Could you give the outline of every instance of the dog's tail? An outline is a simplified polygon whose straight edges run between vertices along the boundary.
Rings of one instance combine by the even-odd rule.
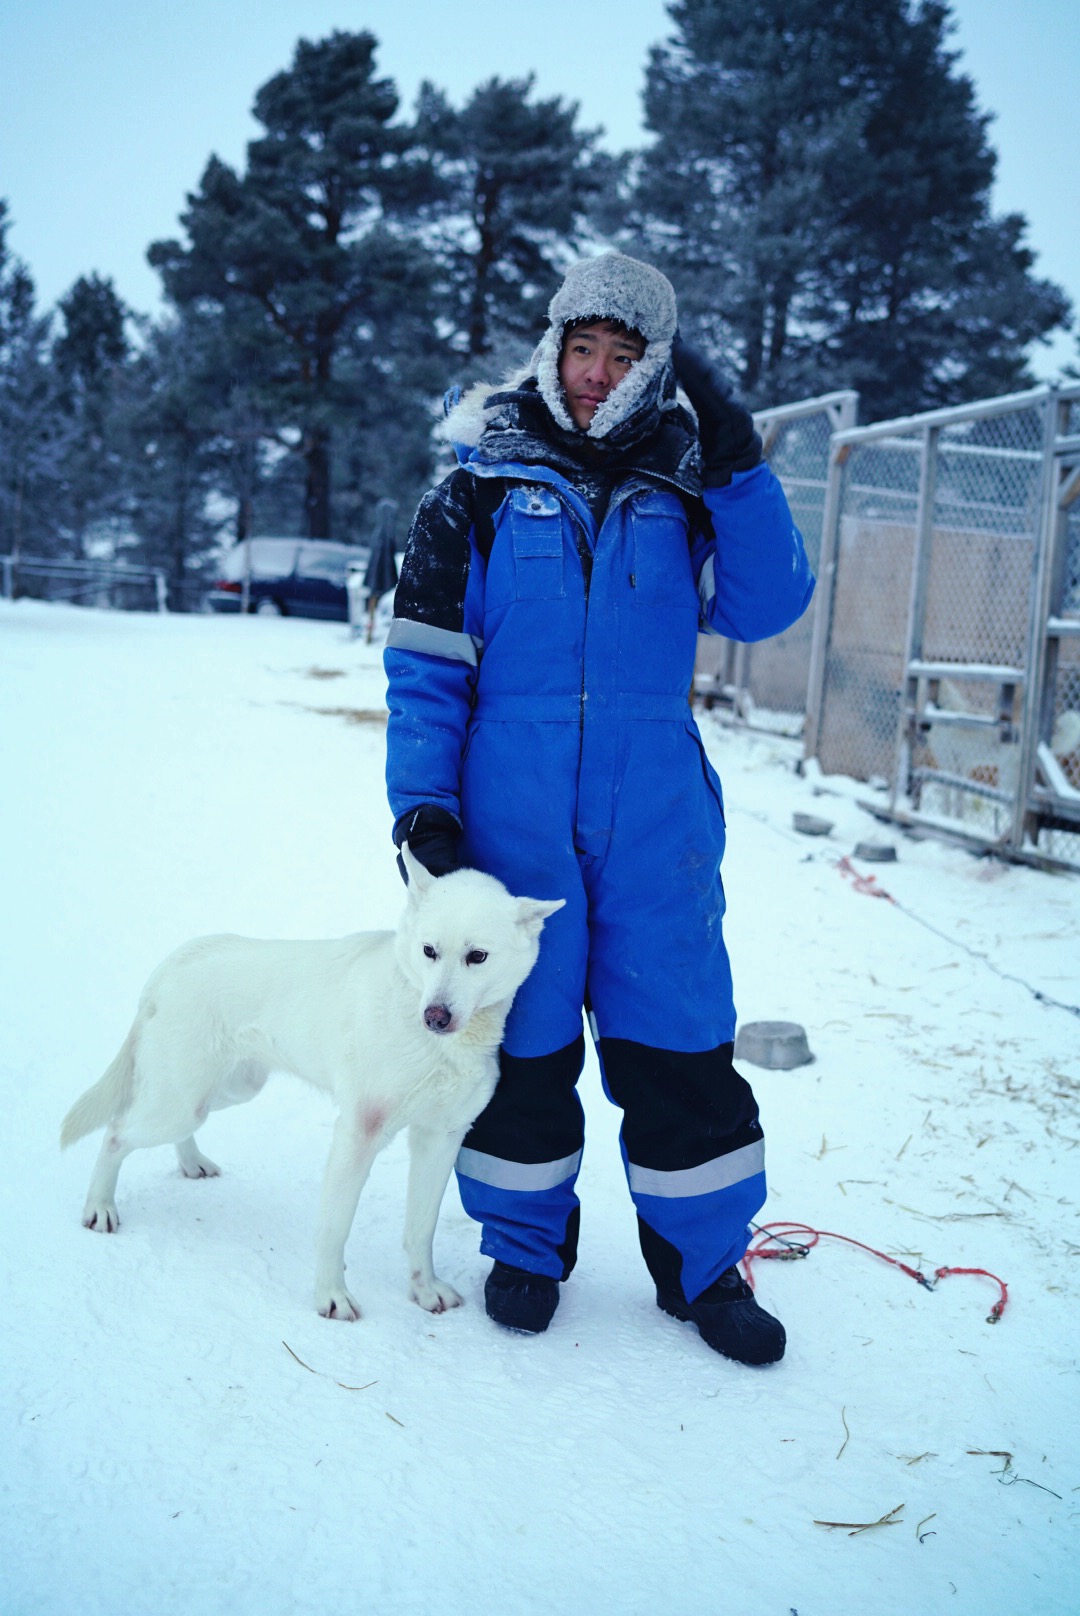
[[[133,1026],[116,1056],[100,1079],[77,1100],[65,1117],[61,1126],[60,1145],[64,1149],[95,1129],[103,1126],[121,1114],[129,1106],[133,1091],[135,1027]]]

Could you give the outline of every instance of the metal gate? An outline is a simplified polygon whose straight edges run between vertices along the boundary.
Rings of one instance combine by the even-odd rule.
[[[826,773],[841,773],[888,787],[888,813],[900,823],[919,823],[1016,856],[1080,864],[1080,390],[1045,388],[832,435],[807,696],[806,751]]]
[[[700,636],[694,690],[707,707],[722,701],[744,722],[756,722],[801,733],[809,673],[815,608],[813,604],[801,620],[781,635],[755,645],[740,644],[712,634]],[[781,481],[804,541],[812,569],[818,571],[830,462],[831,435],[856,424],[858,393],[841,391],[755,413],[755,424],[762,437],[765,456]]]

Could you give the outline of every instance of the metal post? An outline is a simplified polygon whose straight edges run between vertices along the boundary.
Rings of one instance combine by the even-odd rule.
[[[807,685],[804,743],[804,759],[816,757],[819,747],[826,664],[833,612],[844,467],[850,453],[850,446],[831,441],[822,522],[822,539],[814,606],[814,617]]]
[[[828,409],[828,413],[833,432],[845,431],[857,425],[859,394],[857,390],[848,390],[835,395]]]
[[[244,563],[242,581],[240,611],[241,616],[247,615],[250,607],[251,567],[251,540],[249,534],[245,534],[244,542]]]
[[[910,770],[911,741],[908,708],[911,685],[908,669],[922,654],[931,546],[933,534],[940,425],[928,425],[924,427],[920,461],[920,477],[916,517],[915,540],[897,740],[896,765],[890,789],[890,808],[895,809],[898,795],[906,791]]]
[[[1023,847],[1034,778],[1046,675],[1047,625],[1049,614],[1051,585],[1059,522],[1057,442],[1067,424],[1064,405],[1055,386],[1046,390],[1044,406],[1043,467],[1035,559],[1030,596],[1021,731],[1019,771],[1009,845],[1018,850]]]

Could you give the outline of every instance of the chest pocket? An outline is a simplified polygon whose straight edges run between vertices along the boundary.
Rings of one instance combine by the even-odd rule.
[[[557,497],[551,490],[541,487],[516,487],[509,495],[508,521],[513,557],[515,598],[520,600],[558,598],[565,594],[563,559],[562,507]]]
[[[698,602],[691,569],[686,511],[677,495],[658,490],[633,499],[630,512],[633,540],[633,600],[640,605],[691,605],[696,612]]]

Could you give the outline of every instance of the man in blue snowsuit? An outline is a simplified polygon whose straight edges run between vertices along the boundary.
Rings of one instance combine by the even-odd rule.
[[[752,1091],[731,1065],[735,1023],[719,867],[726,835],[720,787],[688,707],[699,625],[743,642],[775,635],[802,615],[814,587],[801,539],[748,415],[710,365],[677,339],[675,292],[659,270],[614,252],[574,265],[550,305],[549,327],[525,371],[501,388],[476,388],[451,411],[446,429],[463,463],[421,502],[410,535],[384,660],[389,681],[388,786],[396,836],[437,875],[464,864],[491,872],[510,888],[567,900],[547,926],[538,964],[516,997],[506,1027],[498,1089],[466,1138],[456,1166],[463,1207],[483,1225],[482,1251],[496,1260],[484,1290],[489,1316],[511,1330],[545,1330],[576,1257],[583,1114],[575,1088],[584,1058],[583,1009],[587,1012],[608,1095],[623,1111],[621,1145],[643,1251],[663,1310],[696,1324],[709,1346],[743,1362],[770,1363],[784,1354],[784,1327],[758,1305],[736,1267],[765,1194],[762,1132]],[[676,373],[697,414],[676,399]]]

